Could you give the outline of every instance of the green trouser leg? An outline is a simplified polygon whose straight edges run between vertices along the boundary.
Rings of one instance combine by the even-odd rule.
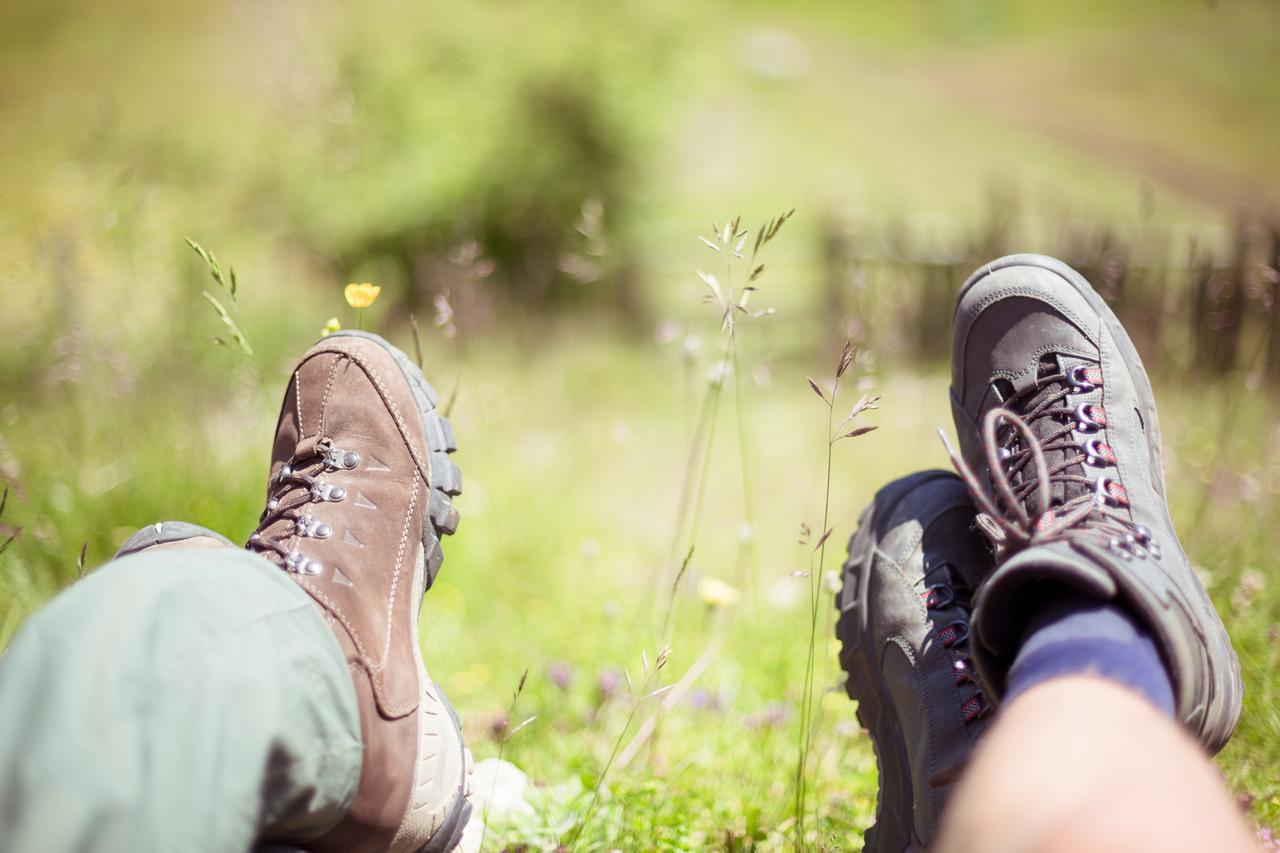
[[[350,675],[338,643],[306,594],[273,566],[255,555],[230,548],[158,550],[114,561],[73,586],[32,617],[0,659],[0,848],[8,853],[79,851],[245,851],[262,839],[315,837],[339,821],[354,796],[363,760],[358,708]]]

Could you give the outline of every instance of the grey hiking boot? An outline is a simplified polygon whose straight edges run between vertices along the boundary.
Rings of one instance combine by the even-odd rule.
[[[999,565],[978,591],[974,617],[974,656],[985,685],[999,698],[1019,642],[1030,601],[1048,585],[1065,585],[1102,600],[1118,600],[1146,626],[1159,646],[1173,683],[1177,716],[1211,753],[1225,745],[1239,718],[1243,690],[1238,663],[1225,630],[1173,529],[1165,494],[1159,425],[1151,386],[1135,347],[1113,313],[1082,276],[1059,260],[1024,253],[992,261],[973,274],[959,293],[954,319],[952,405],[962,456],[956,460],[980,507],[979,524],[998,547]]]
[[[304,354],[287,388],[276,434],[265,511],[247,547],[272,561],[311,597],[345,653],[359,707],[364,751],[361,779],[344,820],[319,840],[269,839],[273,841],[305,841],[308,850],[350,853],[446,851],[458,845],[470,812],[471,762],[454,711],[425,668],[418,630],[422,598],[442,564],[441,537],[454,531],[459,520],[451,499],[462,491],[461,474],[449,456],[456,448],[452,427],[436,408],[438,398],[416,365],[383,338],[363,332],[340,332],[323,339]]]
[[[875,823],[865,834],[866,851],[921,850],[935,840],[940,817],[952,786],[989,721],[991,709],[978,683],[967,651],[971,592],[992,567],[989,544],[974,528],[976,510],[961,479],[946,471],[926,471],[896,481],[881,489],[859,520],[859,528],[851,539],[838,606],[837,638],[849,696],[858,701],[857,719],[870,732],[880,771]]]
[[[221,534],[201,526],[181,521],[162,521],[142,528],[123,543],[112,559],[117,559],[157,548],[216,548],[221,547],[238,548],[231,540]]]

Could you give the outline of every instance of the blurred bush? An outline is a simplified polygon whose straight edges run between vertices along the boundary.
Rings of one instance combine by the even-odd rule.
[[[655,147],[670,87],[679,78],[684,9],[677,3],[622,0],[605,8],[579,0],[445,4],[380,0],[354,5],[297,3],[234,6],[125,0],[108,10],[75,0],[52,3],[17,2],[0,11],[0,71],[11,113],[0,125],[0,143],[12,154],[0,182],[11,203],[0,217],[0,241],[24,230],[23,240],[61,234],[83,257],[95,241],[115,252],[148,252],[148,224],[176,247],[181,234],[194,232],[230,255],[226,238],[258,234],[293,249],[319,277],[331,281],[378,279],[408,310],[421,310],[439,292],[451,289],[460,314],[503,299],[525,310],[588,301],[640,318],[633,201],[644,191],[643,154]],[[47,269],[50,260],[37,250],[36,265]],[[466,290],[481,277],[491,286]]]
[[[355,26],[335,28],[333,73],[313,105],[328,121],[309,123],[301,135],[282,125],[269,145],[275,155],[267,186],[280,200],[292,230],[341,277],[371,268],[403,283],[412,309],[430,292],[450,287],[455,293],[476,277],[491,278],[493,289],[526,307],[576,301],[605,290],[608,302],[629,311],[639,308],[631,282],[636,253],[629,235],[631,200],[636,193],[638,153],[654,129],[663,87],[671,80],[678,37],[673,17],[647,3],[621,2],[601,11],[594,3],[572,2],[517,4],[484,2],[424,10],[418,3],[365,4]]]

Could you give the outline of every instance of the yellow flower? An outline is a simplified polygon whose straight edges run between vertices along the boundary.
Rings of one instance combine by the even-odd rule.
[[[698,583],[698,593],[704,604],[713,609],[726,608],[733,606],[738,600],[740,595],[738,590],[725,582],[711,576],[703,576]]]
[[[349,283],[344,290],[344,295],[347,302],[352,308],[361,309],[371,306],[376,300],[380,293],[380,286],[367,283]]]
[[[337,317],[330,317],[321,331],[321,336],[326,337],[336,332],[341,330],[341,326]]]

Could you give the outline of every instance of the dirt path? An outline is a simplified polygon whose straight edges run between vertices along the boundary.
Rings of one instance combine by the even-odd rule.
[[[1175,190],[1189,198],[1242,217],[1258,216],[1268,211],[1267,202],[1280,194],[1280,187],[1240,168],[1188,156],[1153,138],[1140,138],[1127,128],[1117,128],[1057,104],[1042,95],[1020,87],[1001,86],[993,74],[954,68],[920,71],[921,82],[966,100],[974,109],[991,114],[1002,121],[1026,127],[1095,158],[1111,163]]]

